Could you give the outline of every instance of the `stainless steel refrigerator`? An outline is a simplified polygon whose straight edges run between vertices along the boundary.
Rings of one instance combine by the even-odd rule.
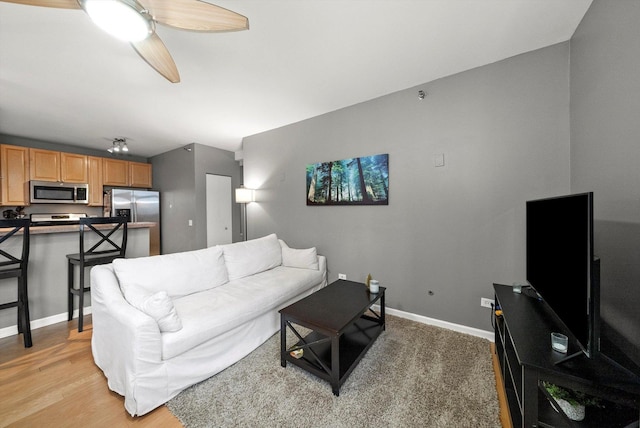
[[[160,223],[160,196],[158,191],[114,188],[110,190],[111,208],[111,216],[128,216],[131,222],[155,222],[157,226],[149,228],[150,241],[149,254],[154,255],[161,254]]]

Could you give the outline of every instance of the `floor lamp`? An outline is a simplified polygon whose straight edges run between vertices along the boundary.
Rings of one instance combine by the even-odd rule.
[[[246,241],[248,240],[247,225],[247,214],[246,205],[249,203],[254,201],[254,190],[242,187],[235,189],[235,193],[236,203],[241,204],[241,213],[243,224],[243,240]]]

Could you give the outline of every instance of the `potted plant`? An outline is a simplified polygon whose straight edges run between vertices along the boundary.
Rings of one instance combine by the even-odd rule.
[[[553,406],[556,411],[558,411],[558,405],[570,420],[581,421],[585,418],[585,406],[599,406],[601,402],[597,398],[589,396],[581,392],[570,390],[548,382],[543,382],[543,386],[557,404]]]

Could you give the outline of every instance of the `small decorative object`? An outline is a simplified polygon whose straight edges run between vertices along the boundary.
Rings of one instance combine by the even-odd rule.
[[[543,382],[544,387],[554,401],[552,404],[555,410],[564,412],[569,419],[576,421],[582,421],[585,417],[585,410],[586,406],[593,406],[597,407],[601,406],[600,400],[597,398],[589,396],[581,392],[570,390],[548,382]]]
[[[370,282],[372,278],[371,274],[367,274],[369,275],[367,276],[365,284],[366,284],[367,288],[370,288]]]
[[[551,339],[552,349],[558,352],[566,354],[568,349],[568,337],[564,334],[552,332],[551,335]]]
[[[298,350],[291,351],[290,354],[292,357],[298,359],[302,357],[303,355],[304,350],[302,349],[296,349]]]
[[[522,290],[522,285],[515,283],[514,282],[512,290],[514,293],[521,294]]]
[[[372,280],[374,279],[370,280],[369,287],[370,292],[375,294],[379,292],[379,284],[378,280]]]

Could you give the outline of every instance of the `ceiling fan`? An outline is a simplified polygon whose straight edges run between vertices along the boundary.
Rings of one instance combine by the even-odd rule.
[[[208,32],[221,32],[245,30],[249,28],[248,19],[244,16],[216,5],[197,0],[0,0],[0,1],[28,5],[70,9],[83,9],[97,25],[113,35],[129,42],[138,54],[161,75],[173,83],[179,83],[180,77],[176,65],[168,50],[155,31],[155,24],[157,23],[189,31]]]

